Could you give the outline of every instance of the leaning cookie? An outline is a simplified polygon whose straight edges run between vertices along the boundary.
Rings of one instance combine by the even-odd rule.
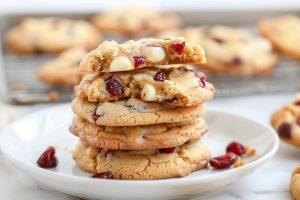
[[[256,75],[269,73],[278,61],[278,56],[274,52],[271,43],[267,40],[261,37],[251,35],[244,30],[241,29],[217,25],[218,26],[209,26],[191,27],[181,30],[171,30],[163,32],[158,35],[159,38],[165,38],[177,36],[185,37],[188,42],[199,44],[205,49],[207,61],[205,65],[201,65],[201,67],[215,73],[221,73],[237,75]]]
[[[184,122],[170,123],[139,126],[113,127],[94,125],[79,117],[75,117],[72,124],[70,131],[71,132],[82,140],[95,147],[109,149],[137,150],[142,149],[156,149],[176,147],[182,145],[190,140],[198,140],[207,130],[207,126],[203,118],[193,120]]]
[[[276,48],[284,54],[288,55],[298,60],[300,59],[300,42],[299,44],[300,38],[299,32],[300,30],[300,18],[296,16],[290,15],[286,16],[285,16],[270,18],[266,18],[261,20],[258,25],[258,28],[262,35],[269,39],[273,44]]]
[[[72,102],[72,108],[75,113],[79,116],[94,124],[106,126],[130,126],[145,125],[165,123],[169,123],[187,121],[191,120],[196,119],[203,116],[205,112],[205,104],[200,104],[196,106],[186,107],[179,107],[167,105],[167,104],[151,102],[145,102],[135,98],[131,98],[110,102],[97,103],[93,103],[75,98]]]
[[[138,150],[115,151],[93,147],[82,141],[80,141],[74,152],[73,157],[79,167],[83,170],[94,173],[111,172],[116,179],[137,180],[166,179],[164,178],[182,177],[187,175],[194,171],[206,168],[211,155],[207,146],[200,141],[190,142],[178,147],[170,149]]]
[[[152,10],[147,8],[139,7],[130,7],[123,9],[100,14],[97,15],[92,18],[92,22],[103,32],[108,33],[116,33],[133,36],[134,35],[147,34],[154,33],[171,28],[175,28],[181,26],[181,19],[176,15],[172,13],[166,12],[160,12]]]
[[[298,166],[293,172],[291,178],[290,185],[290,189],[293,196],[296,200],[300,200],[300,166]]]
[[[38,72],[38,76],[41,81],[49,85],[56,86],[73,86],[79,83],[81,79],[84,75],[85,73],[79,71],[78,66],[81,60],[87,53],[83,48],[79,47],[75,47],[65,51],[55,59],[50,61],[49,61],[41,66]]]
[[[50,17],[48,18],[26,18],[19,24],[8,31],[5,36],[5,40],[7,48],[12,52],[20,54],[50,53],[59,53],[69,48],[78,46],[88,50],[94,48],[98,45],[101,40],[101,35],[95,27],[91,24],[85,21],[81,20],[72,20],[60,18]]]
[[[279,136],[282,140],[287,142],[297,147],[300,147],[300,98],[298,97],[295,102],[286,104],[280,109],[274,113],[271,117],[271,123],[273,127],[277,132]]]
[[[90,102],[100,102],[116,100],[128,97],[136,97],[145,101],[160,102],[177,106],[194,106],[205,102],[213,98],[214,92],[214,87],[210,83],[206,81],[204,74],[194,71],[192,67],[188,66],[181,66],[177,68],[175,66],[167,69],[153,68],[145,68],[132,71],[110,73],[102,75],[92,74],[85,76],[79,85],[75,89],[76,96],[82,99],[86,99]]]
[[[172,37],[174,38],[162,39],[147,38],[135,41],[131,40],[121,44],[119,44],[114,41],[105,41],[87,55],[82,61],[80,65],[80,70],[88,72],[106,72],[127,71],[139,68],[148,67],[154,67],[159,65],[178,64],[201,64],[206,62],[204,49],[200,45],[196,44],[187,43],[184,38],[180,37]]]

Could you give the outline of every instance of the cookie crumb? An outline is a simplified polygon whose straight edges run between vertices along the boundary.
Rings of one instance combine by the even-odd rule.
[[[59,96],[58,92],[54,91],[50,91],[52,92],[48,93],[47,97],[51,102],[55,102],[59,100]]]
[[[248,156],[255,156],[256,154],[256,149],[248,145],[247,147],[246,145],[246,153],[244,153]]]
[[[64,151],[69,151],[69,146],[67,144],[64,148]]]
[[[55,145],[51,145],[57,150],[59,149],[59,145],[57,144],[53,144]]]
[[[236,168],[240,167],[246,164],[246,161],[244,160],[239,156],[238,156],[236,161],[234,162],[233,167]]]

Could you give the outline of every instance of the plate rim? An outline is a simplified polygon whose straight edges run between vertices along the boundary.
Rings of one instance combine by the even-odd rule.
[[[182,185],[191,184],[216,180],[221,178],[231,176],[229,175],[243,174],[243,172],[247,172],[261,165],[268,160],[274,156],[278,150],[280,141],[278,136],[274,130],[271,126],[263,123],[254,119],[238,114],[220,109],[214,108],[207,108],[207,112],[219,113],[232,116],[241,118],[256,123],[266,129],[273,137],[274,142],[270,151],[269,151],[263,156],[243,166],[236,168],[228,169],[223,171],[219,173],[197,176],[198,177],[191,177],[187,179],[181,178],[175,178],[152,180],[122,180],[114,179],[110,180],[104,179],[90,179],[86,177],[76,176],[59,172],[55,172],[50,170],[44,169],[39,167],[19,160],[13,156],[9,155],[9,151],[5,150],[5,143],[3,138],[8,134],[7,131],[10,127],[12,127],[16,124],[25,119],[37,115],[48,112],[54,109],[60,109],[69,106],[70,108],[70,103],[65,103],[45,108],[40,110],[23,116],[5,126],[5,128],[1,131],[0,136],[0,151],[4,154],[5,158],[13,162],[14,165],[18,168],[25,168],[30,171],[37,171],[34,173],[44,173],[45,176],[58,176],[58,178],[69,179],[72,181],[78,181],[84,183],[92,183],[119,184],[129,184],[133,186],[140,186],[142,187],[145,182],[148,185],[154,185],[158,186],[167,184],[176,185]]]

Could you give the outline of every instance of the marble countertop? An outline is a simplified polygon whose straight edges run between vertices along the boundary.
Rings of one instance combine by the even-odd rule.
[[[240,179],[233,187],[226,191],[209,199],[224,200],[230,199],[235,200],[243,199],[244,200],[273,200],[292,199],[289,190],[289,182],[292,170],[300,163],[299,156],[299,150],[288,145],[281,143],[279,150],[275,157],[251,174]],[[28,200],[37,199],[50,200],[54,199],[59,200],[68,200],[76,198],[56,192],[47,190],[42,188],[28,177],[15,169],[0,153],[0,199],[7,200]],[[262,121],[268,125],[270,114],[285,103],[293,100],[293,94],[281,94],[279,95],[265,95],[241,97],[229,98],[219,98],[208,103],[208,107],[215,108],[222,110],[240,114],[258,120]],[[41,109],[50,105],[24,106],[14,106],[0,103],[0,130],[9,122],[31,111]]]

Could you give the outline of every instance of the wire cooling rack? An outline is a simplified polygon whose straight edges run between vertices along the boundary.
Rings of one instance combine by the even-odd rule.
[[[7,100],[16,103],[28,103],[57,101],[70,101],[73,97],[73,92],[72,88],[55,88],[42,84],[37,78],[37,70],[41,64],[50,59],[54,56],[46,55],[30,56],[22,57],[10,55],[3,55],[4,71],[6,79],[6,89],[7,91],[6,96]],[[208,80],[213,83],[216,89],[216,97],[229,96],[236,96],[256,94],[277,92],[298,91],[300,90],[300,64],[297,63],[289,59],[284,57],[281,60],[279,65],[275,69],[270,76],[254,77],[242,77],[223,75],[218,75],[206,73]],[[57,93],[59,97],[57,99],[52,95]]]
[[[4,45],[1,45],[0,54],[0,84],[4,99],[10,102],[19,104],[45,102],[58,101],[64,102],[69,101],[73,98],[73,89],[69,87],[63,88],[59,87],[56,88],[48,86],[40,82],[37,78],[37,70],[43,63],[55,57],[54,55],[45,55],[23,56],[14,55],[7,52]],[[279,63],[269,76],[243,77],[235,76],[206,73],[208,80],[213,83],[216,89],[216,97],[235,96],[269,93],[275,93],[293,91],[300,91],[300,64],[287,57],[281,57]],[[0,32],[2,40],[0,41],[3,44],[3,33],[10,25],[5,24],[2,19],[0,22],[2,32]],[[253,25],[245,27],[252,31],[256,29]],[[20,16],[12,20],[20,19]],[[11,21],[10,24],[14,24]]]

